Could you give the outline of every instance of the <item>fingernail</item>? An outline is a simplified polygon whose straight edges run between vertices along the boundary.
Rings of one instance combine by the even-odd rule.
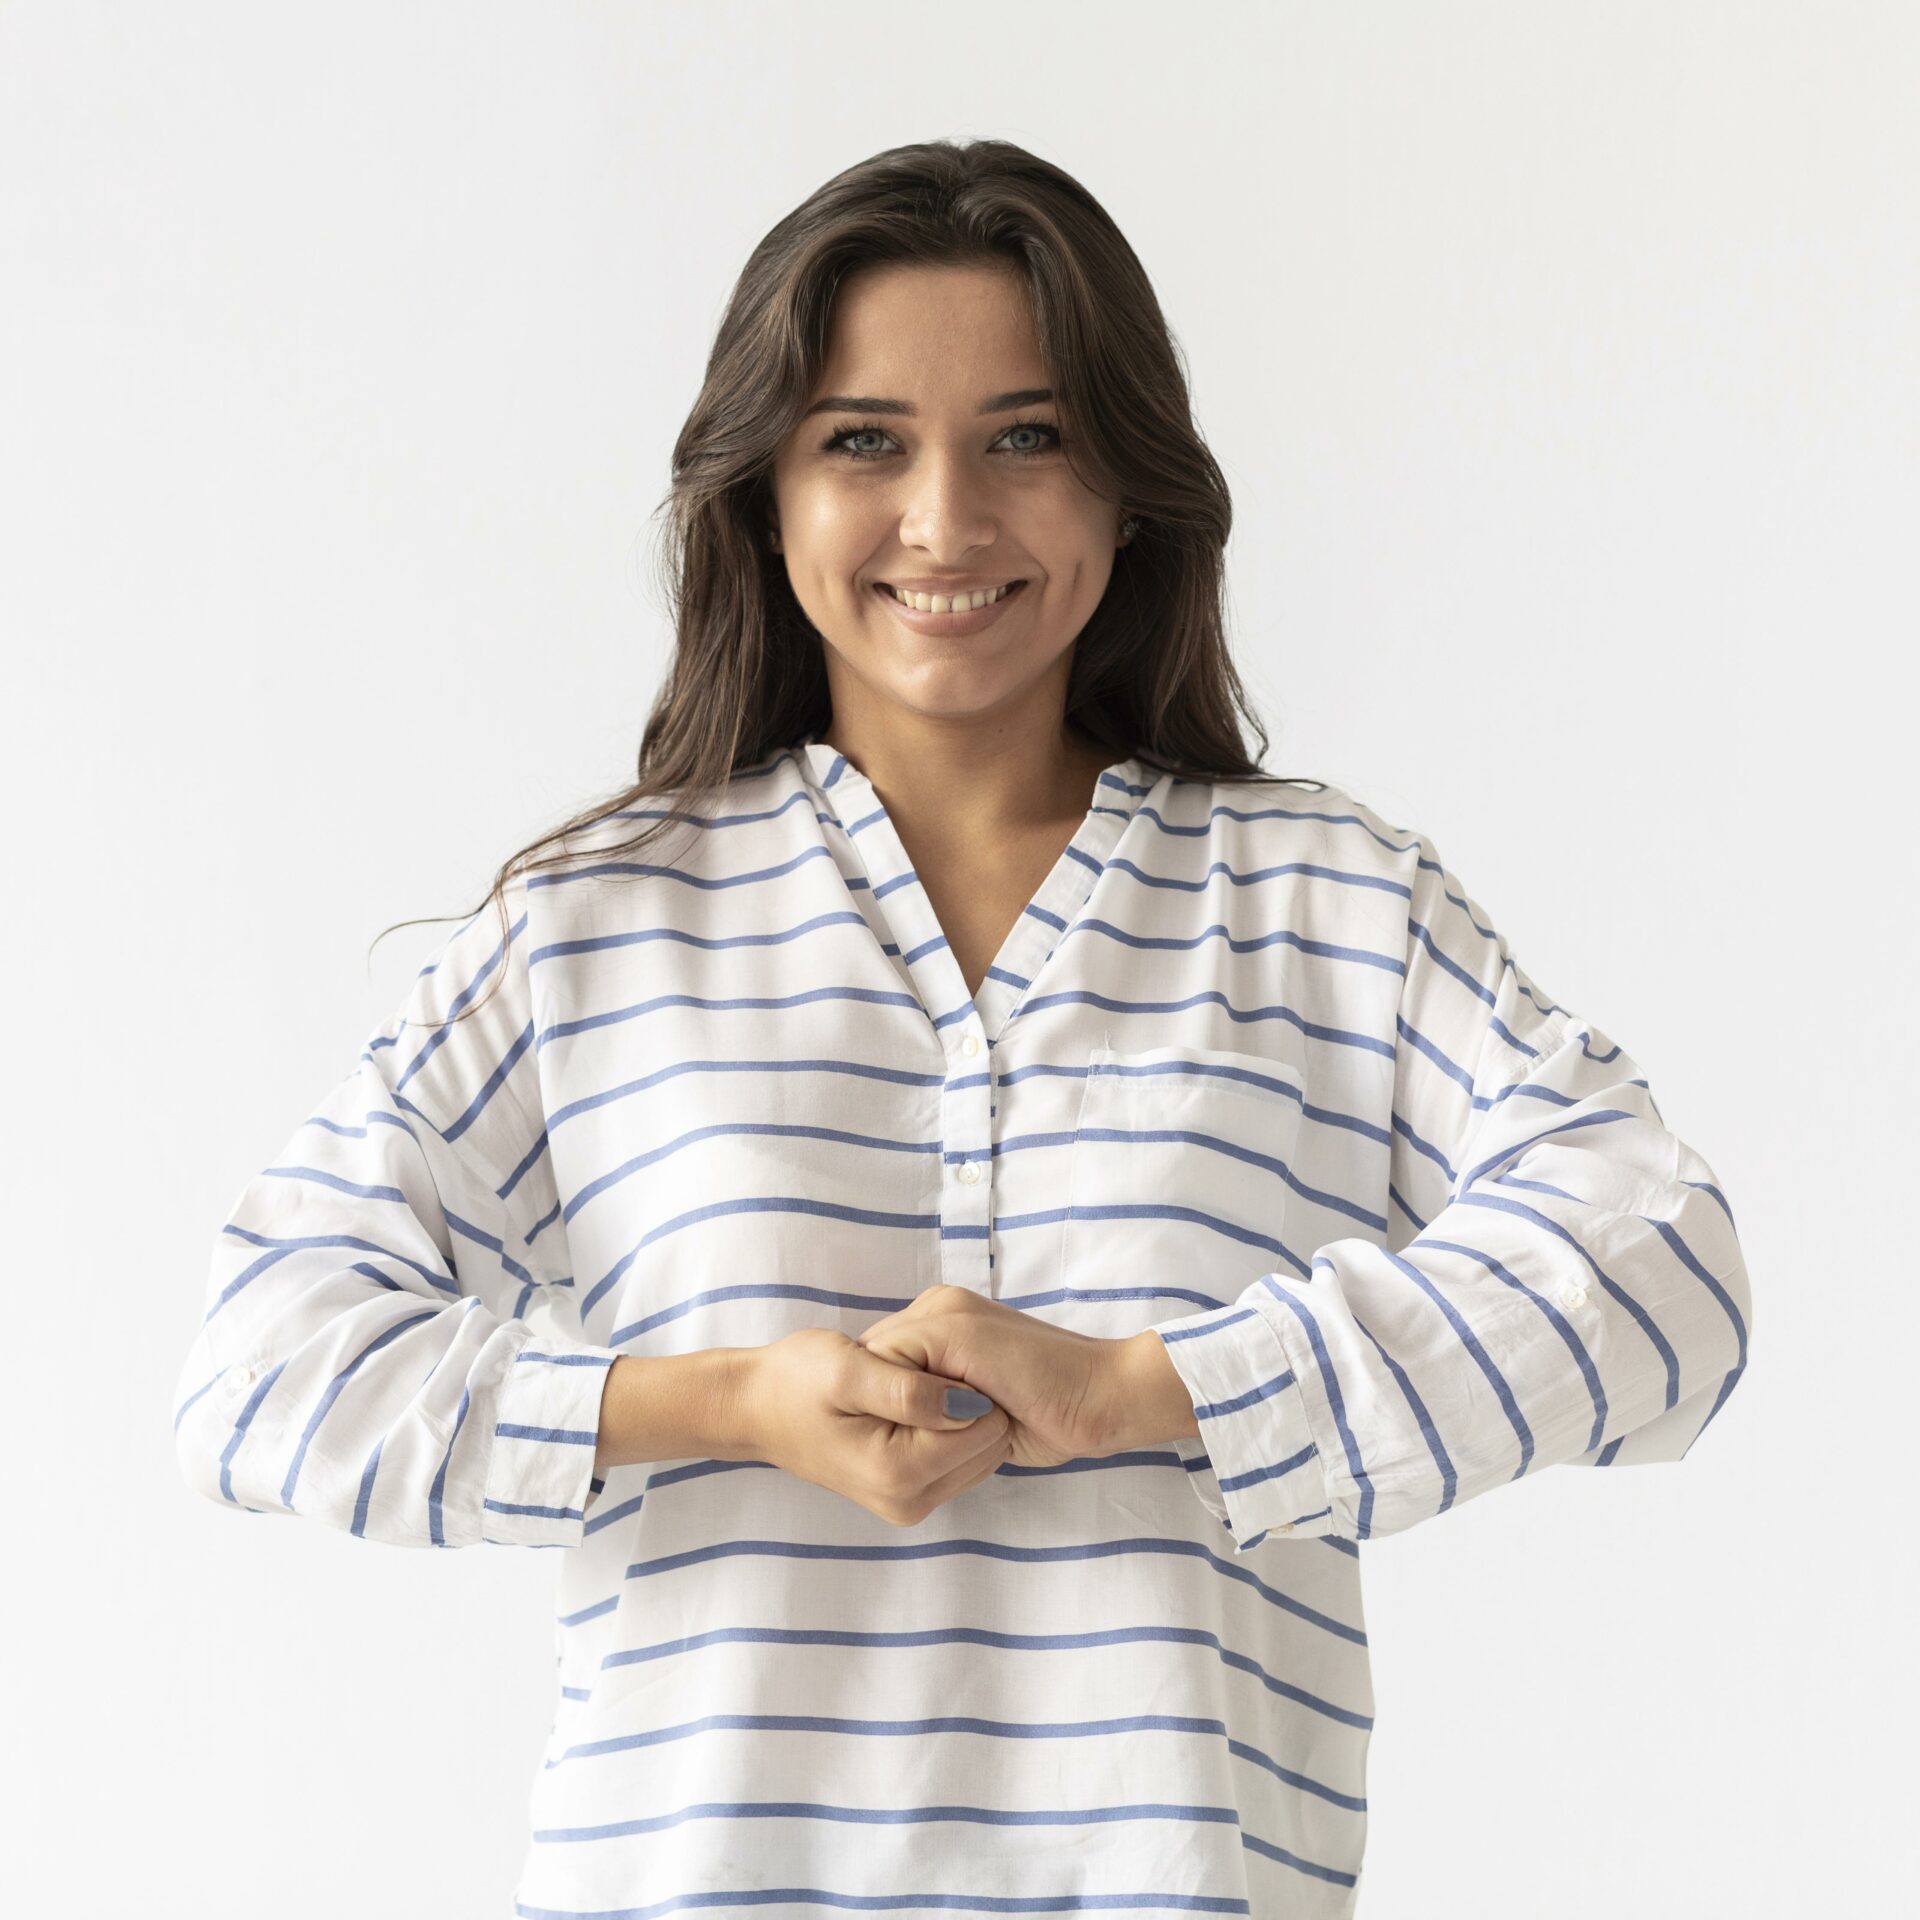
[[[975,1390],[959,1387],[947,1389],[945,1397],[945,1413],[950,1418],[970,1419],[988,1410],[993,1405],[989,1397]]]

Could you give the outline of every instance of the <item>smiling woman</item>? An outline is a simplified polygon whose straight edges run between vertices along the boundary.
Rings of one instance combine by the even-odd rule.
[[[1373,1707],[1358,1546],[1548,1467],[1678,1460],[1744,1370],[1749,1299],[1732,1217],[1712,1168],[1668,1129],[1626,1050],[1538,989],[1430,843],[1339,790],[1265,775],[1248,755],[1219,603],[1230,510],[1140,263],[1083,187],[1016,146],[897,148],[831,180],[760,242],[737,286],[674,461],[676,649],[629,788],[517,854],[450,940],[225,1222],[176,1405],[175,1447],[193,1485],[236,1510],[300,1515],[390,1545],[558,1547],[558,1691],[516,1911],[581,1914],[776,1900],[793,1909],[1203,1912],[1345,1920],[1360,1883]],[[948,1378],[991,1396],[977,1427],[941,1409]]]
[[[1267,734],[1247,700],[1226,639],[1224,552],[1233,512],[1224,478],[1195,425],[1179,356],[1142,263],[1095,197],[1065,171],[1008,141],[922,143],[884,151],[828,180],[752,248],[719,325],[702,387],[677,437],[659,572],[678,627],[673,658],[641,736],[637,778],[504,859],[487,893],[503,935],[506,880],[559,862],[571,838],[618,820],[623,856],[663,859],[685,843],[674,829],[718,799],[736,773],[807,737],[855,750],[895,805],[916,859],[1040,818],[1061,821],[1058,854],[1099,770],[1137,747],[1178,776],[1308,786],[1261,768]],[[952,600],[1020,583],[984,616]]]

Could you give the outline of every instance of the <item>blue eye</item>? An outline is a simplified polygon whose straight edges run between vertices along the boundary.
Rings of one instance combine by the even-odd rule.
[[[842,451],[843,457],[855,460],[870,460],[884,457],[884,450],[864,451],[843,447],[842,443],[866,434],[875,434],[891,438],[886,429],[876,424],[842,426],[822,444],[822,451]],[[1052,437],[1048,443],[1039,447],[1012,449],[1017,458],[1036,458],[1057,450],[1065,444],[1061,432],[1055,425],[1044,421],[1020,419],[1004,430],[1008,434],[1024,430],[1032,430]]]

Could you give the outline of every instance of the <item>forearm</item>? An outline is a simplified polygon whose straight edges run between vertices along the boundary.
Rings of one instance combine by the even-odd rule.
[[[718,1347],[680,1355],[622,1355],[610,1366],[601,1403],[594,1471],[599,1476],[612,1467],[666,1459],[695,1458],[744,1459],[755,1457],[749,1424],[748,1361],[753,1348]]]
[[[1107,1452],[1159,1444],[1178,1438],[1199,1436],[1199,1429],[1190,1394],[1156,1331],[1150,1329],[1110,1342],[1110,1443]]]

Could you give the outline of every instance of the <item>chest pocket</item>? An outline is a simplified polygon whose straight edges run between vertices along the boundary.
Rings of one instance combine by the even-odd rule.
[[[1091,1050],[1074,1139],[1060,1285],[1073,1291],[1139,1290],[1138,1326],[1229,1302],[1264,1271],[1296,1272],[1310,1255],[1285,1240],[1295,1150],[1304,1113],[1304,1073],[1290,1061],[1241,1052],[1170,1045],[1141,1051]]]

